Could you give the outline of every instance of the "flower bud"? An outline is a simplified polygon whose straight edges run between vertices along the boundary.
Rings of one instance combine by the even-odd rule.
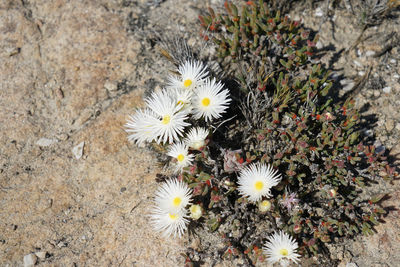
[[[195,204],[190,207],[190,215],[192,219],[197,220],[202,216],[202,209],[200,205]]]
[[[269,211],[270,210],[272,205],[270,201],[266,200],[259,202],[259,205],[258,205],[260,212],[264,213],[265,212]]]
[[[330,196],[334,198],[337,194],[337,191],[335,189],[331,189],[328,191]]]
[[[299,234],[302,228],[300,224],[295,224],[293,228],[294,233],[298,234],[298,232]]]

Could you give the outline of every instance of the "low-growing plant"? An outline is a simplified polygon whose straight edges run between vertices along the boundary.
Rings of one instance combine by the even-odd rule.
[[[325,244],[362,233],[373,234],[373,228],[386,212],[380,203],[385,194],[370,196],[366,189],[382,179],[389,181],[397,175],[382,153],[376,153],[374,146],[364,145],[359,127],[360,117],[351,98],[340,103],[333,100],[330,73],[320,65],[311,63],[316,37],[311,41],[309,32],[301,28],[300,24],[270,9],[267,3],[248,1],[239,10],[233,3],[225,2],[226,13],[218,14],[211,9],[206,15],[200,17],[203,38],[215,42],[221,66],[230,75],[221,77],[226,85],[208,76],[212,71],[193,58],[193,53],[185,52],[191,58],[181,59],[180,46],[188,50],[187,45],[176,41],[177,46],[165,46],[162,53],[177,64],[176,75],[170,76],[167,88],[145,100],[149,108],[136,113],[126,125],[132,140],[140,144],[158,143],[171,159],[170,165],[175,173],[164,181],[156,193],[152,218],[154,227],[165,235],[181,236],[188,227],[193,230],[200,226],[220,236],[226,245],[222,251],[211,247],[206,251],[216,251],[221,258],[242,258],[250,265],[266,259],[271,263],[278,262],[282,265],[298,262],[300,257],[320,256],[327,253]],[[194,251],[189,249],[186,258],[188,266],[193,259]]]

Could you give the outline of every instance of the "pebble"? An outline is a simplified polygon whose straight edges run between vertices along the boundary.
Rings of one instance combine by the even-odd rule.
[[[375,150],[376,153],[380,153],[383,152],[381,153],[385,152],[386,148],[385,146],[379,145],[381,146],[377,146]]]
[[[323,10],[319,7],[317,7],[315,11],[315,16],[320,17],[322,17],[324,14]]]
[[[30,267],[35,265],[37,261],[37,258],[35,254],[27,254],[29,255],[25,255],[23,259],[24,265],[24,267]]]
[[[396,130],[400,131],[400,123],[397,123],[395,127],[396,129]]]
[[[387,119],[385,123],[385,127],[388,132],[392,131],[394,128],[394,121],[391,119]]]
[[[104,88],[109,91],[116,91],[118,88],[117,84],[107,81],[104,85]]]
[[[374,134],[372,130],[370,129],[366,130],[365,129],[364,134],[365,134],[369,137],[372,137]]]
[[[380,92],[376,90],[374,92],[374,96],[377,97],[381,96],[380,95]]]
[[[58,142],[56,141],[58,140],[54,139],[43,138],[39,139],[36,143],[36,145],[43,147],[46,147],[51,145]]]
[[[346,264],[346,267],[358,267],[358,265],[356,263],[350,262]]]
[[[65,133],[61,133],[56,136],[59,141],[65,141],[70,137]]]
[[[392,59],[391,58],[390,63],[395,64],[397,62],[396,59]]]
[[[360,76],[364,76],[365,75],[365,71],[359,71],[358,74]]]
[[[393,75],[393,78],[397,79],[400,78],[400,75],[396,73],[396,74]]]
[[[354,81],[349,79],[343,79],[345,80],[341,80],[340,83],[340,84],[344,86],[343,89],[344,91],[348,91],[352,89],[353,88],[355,83],[354,82]]]
[[[85,142],[83,141],[80,143],[72,149],[72,152],[75,157],[75,158],[79,160],[82,156],[83,154],[83,150]]]
[[[359,67],[363,67],[363,66],[359,61],[355,60],[353,61],[355,65]]]
[[[56,245],[60,248],[67,247],[68,244],[65,242],[61,241]]]
[[[321,41],[318,41],[316,44],[316,48],[318,49],[322,49],[323,47],[323,45]]]
[[[374,51],[369,50],[367,51],[366,51],[365,55],[368,57],[373,56],[377,53]]]
[[[43,260],[44,258],[45,260],[47,252],[43,251],[38,251],[40,252],[35,252],[35,254],[38,258]]]
[[[391,87],[385,87],[382,89],[384,93],[389,94],[391,91]]]

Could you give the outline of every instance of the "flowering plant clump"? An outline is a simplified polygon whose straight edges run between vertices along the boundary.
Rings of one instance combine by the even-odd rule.
[[[223,249],[210,246],[201,255],[230,259],[241,258],[249,265],[265,260],[285,266],[299,263],[302,257],[319,256],[321,264],[329,264],[322,258],[326,256],[326,244],[361,233],[371,234],[374,226],[386,212],[379,203],[385,194],[369,196],[368,186],[381,180],[390,180],[398,174],[387,163],[382,153],[376,153],[373,146],[364,145],[358,126],[359,116],[351,98],[335,104],[330,96],[331,84],[328,71],[320,65],[314,65],[310,62],[316,39],[309,41],[309,33],[300,28],[300,23],[292,21],[269,8],[266,3],[247,1],[239,12],[235,5],[225,2],[226,14],[216,14],[211,8],[208,15],[201,16],[202,35],[216,44],[221,58],[220,65],[229,75],[212,77],[214,71],[190,53],[186,44],[167,46],[163,53],[177,64],[176,75],[168,76],[166,88],[153,93],[145,99],[146,107],[132,115],[125,126],[129,139],[139,145],[158,144],[164,148],[160,152],[168,156],[172,175],[162,181],[155,195],[153,210],[149,213],[153,227],[164,236],[182,237],[187,229],[202,226],[212,233],[217,233],[225,245]],[[197,254],[189,249],[185,259],[189,264]]]

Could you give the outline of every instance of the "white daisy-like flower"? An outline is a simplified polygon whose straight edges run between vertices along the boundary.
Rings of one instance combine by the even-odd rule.
[[[171,145],[168,150],[167,155],[172,157],[176,159],[176,163],[175,168],[176,166],[176,172],[181,172],[183,168],[191,165],[193,161],[194,157],[194,155],[193,154],[189,154],[188,148],[185,144],[181,142],[178,142]]]
[[[177,179],[170,179],[161,185],[158,189],[155,194],[155,200],[156,206],[165,211],[173,213],[173,214],[178,213],[185,209],[188,204],[190,204],[192,195],[192,191],[187,184]]]
[[[180,238],[184,233],[187,228],[188,221],[187,216],[187,210],[183,210],[179,212],[169,212],[162,209],[158,207],[154,207],[154,209],[150,215],[150,221],[153,227],[157,232],[161,232],[163,237],[169,237],[173,236],[174,237],[178,236]]]
[[[197,127],[191,129],[188,134],[184,141],[190,148],[198,150],[202,147],[205,146],[205,141],[209,133],[210,132],[206,129],[201,127]]]
[[[128,140],[134,142],[139,146],[144,146],[145,142],[150,142],[154,140],[156,136],[153,129],[153,123],[156,116],[150,109],[146,109],[140,110],[139,108],[134,115],[131,115],[124,126],[126,127],[125,131],[132,134],[128,135]]]
[[[215,79],[211,79],[213,80],[208,80],[201,85],[194,91],[194,95],[192,99],[192,104],[194,109],[193,113],[195,118],[198,119],[204,117],[205,121],[210,121],[221,117],[221,114],[225,112],[231,100],[229,97],[229,92],[227,89],[223,89],[223,85],[219,82],[217,84]]]
[[[277,185],[281,179],[280,175],[281,174],[277,175],[277,170],[273,170],[272,164],[270,165],[259,163],[254,163],[249,165],[240,171],[240,175],[238,179],[238,189],[241,195],[247,197],[252,202],[256,202],[260,200],[263,196],[268,198],[272,196],[270,191],[272,187]]]
[[[179,66],[178,71],[180,75],[178,76],[174,75],[168,77],[168,87],[175,88],[190,90],[194,89],[201,84],[202,84],[207,77],[208,73],[206,66],[204,66],[202,62],[196,61],[186,61],[184,64]]]
[[[161,140],[164,144],[168,141],[170,143],[180,138],[178,137],[183,135],[183,131],[185,127],[191,125],[184,121],[189,117],[186,111],[182,109],[182,104],[177,104],[175,98],[165,90],[161,90],[153,93],[149,98],[145,99],[149,109],[151,109],[156,115],[153,120],[151,126],[153,132],[156,137],[156,142],[160,144]]]
[[[264,245],[263,250],[267,257],[267,261],[272,264],[279,262],[281,266],[288,266],[291,261],[295,263],[299,262],[300,255],[296,252],[298,248],[297,242],[289,235],[282,231],[278,232],[275,232]]]

